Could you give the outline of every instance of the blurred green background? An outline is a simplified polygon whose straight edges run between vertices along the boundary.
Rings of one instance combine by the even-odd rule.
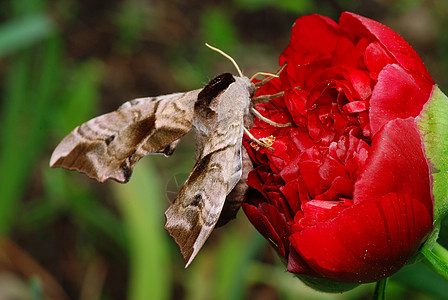
[[[419,53],[442,90],[448,91],[448,22],[448,2],[444,0],[377,0],[355,1],[331,0],[234,0],[230,1],[120,0],[1,0],[0,6],[0,300],[19,299],[163,299],[370,299],[374,285],[364,285],[344,294],[325,294],[314,292],[285,271],[267,244],[252,227],[240,211],[237,220],[214,232],[191,266],[187,270],[177,247],[164,230],[164,211],[169,204],[169,194],[176,190],[176,179],[185,178],[193,164],[194,143],[188,135],[172,157],[153,156],[143,159],[138,165],[130,182],[124,185],[113,182],[101,184],[77,173],[48,167],[49,157],[59,141],[77,125],[97,115],[114,110],[122,103],[136,97],[151,96],[199,88],[220,72],[236,72],[228,60],[204,47],[205,42],[219,47],[234,57],[247,75],[260,71],[275,72],[279,55],[289,42],[290,30],[295,19],[303,14],[319,13],[337,20],[340,13],[347,10],[381,21],[401,34]],[[418,263],[393,276],[388,288],[389,299],[448,299],[448,283],[423,265]],[[447,228],[442,231],[440,243],[448,247]]]

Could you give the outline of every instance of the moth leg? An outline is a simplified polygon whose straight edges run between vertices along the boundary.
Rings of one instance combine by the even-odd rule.
[[[267,77],[261,81],[255,84],[256,88],[262,87],[261,86],[271,80],[272,78],[276,77],[280,76],[279,75],[283,70],[286,67],[287,63],[285,62],[277,71],[274,75],[276,76],[271,76]]]
[[[254,103],[264,103],[268,102],[273,99],[283,96],[286,93],[283,91],[280,92],[275,94],[269,95],[264,95],[256,97],[251,98],[251,101]]]
[[[254,74],[249,80],[252,81],[258,76],[260,75],[264,75],[268,77],[266,78],[264,79],[270,78],[268,79],[272,78],[276,78],[280,77],[276,74],[274,74],[267,72],[258,72]]]
[[[265,117],[258,111],[254,108],[252,106],[251,111],[252,113],[260,119],[265,122],[273,126],[278,127],[285,127],[292,126],[292,124],[291,122],[285,123],[284,124],[275,122]]]
[[[270,149],[272,151],[276,150],[275,149],[262,141],[261,141],[253,136],[245,127],[244,130],[244,131],[249,138],[254,142],[263,147]]]

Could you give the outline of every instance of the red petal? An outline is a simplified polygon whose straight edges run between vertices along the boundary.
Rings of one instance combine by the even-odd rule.
[[[386,48],[405,69],[417,72],[424,76],[427,81],[431,84],[435,84],[434,83],[421,59],[411,46],[399,35],[390,28],[376,21],[348,12],[341,13],[341,16],[339,22],[340,26],[344,28],[347,31],[357,35],[375,38],[377,40]]]
[[[387,65],[381,72],[379,76],[378,81],[373,91],[372,97],[370,101],[370,124],[373,136],[380,130],[382,126],[391,120],[398,118],[404,119],[408,117],[415,117],[419,115],[424,105],[429,99],[433,86],[410,74],[398,65]]]
[[[291,131],[291,138],[299,153],[301,153],[314,146],[314,142],[313,141],[310,137],[308,133],[301,130],[294,130],[296,131]]]
[[[359,62],[362,56],[361,51],[355,47],[352,40],[348,37],[340,36],[334,52],[332,56],[332,61],[331,66],[338,66],[342,65],[347,67],[351,67],[354,69],[359,69]]]
[[[299,210],[301,209],[301,202],[299,196],[299,178],[294,179],[294,180],[287,182],[284,186],[280,187],[280,190],[283,194],[293,214],[294,214]]]
[[[287,268],[288,272],[306,275],[310,275],[319,276],[313,270],[309,268],[304,260],[300,256],[297,252],[292,245],[290,245]]]
[[[269,241],[280,256],[286,258],[286,252],[289,247],[288,237],[289,235],[289,229],[283,216],[278,212],[274,206],[264,202],[256,206],[243,202],[242,207],[247,217],[257,230]]]
[[[279,78],[273,78],[267,82],[257,89],[256,93],[254,97],[265,95],[268,95],[275,94],[283,90],[282,85],[281,87],[282,84]],[[260,81],[254,81],[254,83],[258,82]]]
[[[320,176],[319,172],[322,165],[320,162],[314,161],[304,161],[299,163],[299,167],[301,172],[302,177],[305,183],[311,198],[315,199],[314,198],[324,192],[330,187],[330,183],[325,180]]]
[[[390,122],[374,137],[368,158],[363,172],[362,172],[358,181],[355,185],[354,196],[355,203],[366,201],[391,193],[406,193],[417,199],[425,205],[429,211],[433,211],[433,201],[430,190],[430,181],[429,168],[422,149],[422,144],[419,133],[415,126],[413,117],[403,120],[395,120]]]
[[[364,61],[366,65],[370,72],[371,76],[375,79],[377,79],[380,72],[386,65],[396,63],[396,61],[379,42],[372,42],[366,47],[364,57]]]
[[[290,238],[292,245],[313,270],[325,277],[329,277],[339,281],[363,283],[376,281],[389,276],[398,270],[414,255],[421,243],[432,227],[432,213],[418,200],[409,195],[392,193],[382,197],[371,199],[352,206],[341,212],[336,218],[331,221],[306,228],[302,231],[294,233]]]
[[[268,102],[259,104],[256,105],[256,109],[265,117],[275,122],[282,124],[286,124],[292,120],[291,116],[286,107],[284,97],[278,97]],[[271,127],[273,126],[260,119],[256,118],[253,125],[258,128],[262,128]]]
[[[348,103],[343,107],[350,113],[357,113],[368,110],[369,108],[369,103],[366,101],[355,101],[353,102]]]
[[[308,92],[301,90],[295,89],[293,90],[286,90],[283,99],[295,123],[300,126],[305,126],[306,122],[306,100],[308,96]]]
[[[339,212],[345,209],[345,207],[339,205],[339,202],[335,201],[317,200],[312,200],[305,203],[302,207],[304,218],[298,221],[302,227],[314,226],[316,224],[330,220],[337,216]]]
[[[293,25],[290,44],[284,51],[280,57],[280,65],[289,60],[288,56],[303,55],[308,52],[332,52],[335,48],[340,35],[341,35],[339,27],[336,22],[326,17],[313,14],[315,15],[304,16],[296,20],[295,24]]]
[[[331,183],[331,187],[326,191],[324,193],[317,196],[316,199],[321,200],[335,201],[342,197],[352,197],[353,193],[353,181],[347,178],[342,177],[338,177],[334,179],[335,180]]]

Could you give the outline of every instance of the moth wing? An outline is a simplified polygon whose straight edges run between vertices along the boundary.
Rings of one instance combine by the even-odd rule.
[[[243,131],[243,124],[249,111],[250,97],[256,89],[247,77],[235,77],[228,73],[224,73],[214,78],[202,90],[195,105],[195,115],[193,121],[193,126],[196,132],[197,150],[197,161],[190,175],[175,201],[165,213],[167,221],[165,227],[179,246],[188,266],[201,248],[217,223],[224,205],[227,196],[238,183],[242,174],[242,159],[241,155]]]
[[[191,130],[195,103],[200,89],[184,93],[178,93],[156,97],[140,98],[124,103],[118,110],[95,118],[77,127],[61,141],[52,154],[50,161],[50,167],[60,167],[85,173],[90,177],[102,182],[110,178],[122,183],[128,181],[137,162],[142,157],[152,153],[163,153],[168,156],[173,152],[179,138]]]
[[[173,204],[169,207],[165,213],[167,221],[165,227],[170,234],[179,246],[182,254],[187,262],[186,266],[189,265],[205,242],[215,226],[218,220],[227,195],[232,188],[230,185],[230,177],[232,177],[232,171],[227,164],[222,164],[222,162],[240,160],[236,147],[230,147],[223,150],[211,153],[199,160],[195,165],[190,175]]]
[[[221,213],[216,226],[217,227],[223,226],[233,219],[235,219],[238,211],[243,203],[246,193],[248,189],[247,181],[249,172],[253,170],[253,164],[247,151],[245,147],[241,147],[242,163],[242,171],[240,179],[235,186],[227,196]]]
[[[220,227],[226,224],[233,219],[235,219],[238,212],[245,198],[246,193],[249,187],[247,186],[248,175],[253,169],[253,164],[248,152],[245,147],[241,147],[241,176],[239,180],[231,191],[227,196],[221,214],[217,223],[215,227]],[[244,122],[243,123],[245,128],[252,128],[254,120],[254,116],[251,114],[246,114],[243,118]]]
[[[201,157],[196,163],[186,182],[173,203],[167,210],[165,214],[167,220],[165,228],[178,244],[182,254],[187,263],[186,267],[190,264],[201,248],[217,223],[227,195],[229,194],[241,177],[241,157],[242,117],[240,122],[230,126],[220,128],[213,133],[204,147],[205,151]]]

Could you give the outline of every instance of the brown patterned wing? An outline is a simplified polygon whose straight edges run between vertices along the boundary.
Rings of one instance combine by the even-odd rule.
[[[241,147],[242,165],[242,171],[241,178],[232,190],[227,196],[221,213],[217,223],[215,227],[220,227],[225,225],[230,221],[236,218],[236,216],[244,200],[246,193],[248,189],[247,181],[249,172],[253,170],[253,164],[247,151],[245,147]]]
[[[152,153],[162,153],[166,155],[172,154],[179,138],[192,129],[192,121],[194,113],[194,105],[200,90],[195,90],[184,93],[178,93],[156,97],[140,98],[125,103],[116,111],[95,118],[77,127],[61,141],[54,151],[50,160],[50,167],[60,167],[85,173],[90,177],[102,182],[110,178],[123,183],[128,181],[137,162],[142,157]]]
[[[198,161],[195,165],[189,177],[174,202],[165,213],[167,221],[165,227],[170,234],[179,246],[182,254],[187,262],[186,266],[189,265],[205,242],[215,226],[218,220],[227,195],[233,188],[235,184],[231,181],[238,181],[241,174],[241,146],[239,142],[234,143],[227,141],[227,145],[217,147]],[[239,172],[235,172],[235,168],[239,168]]]
[[[253,84],[245,77],[235,77],[227,73],[214,78],[201,92],[196,103],[193,122],[197,143],[197,161],[188,179],[175,200],[165,213],[167,221],[165,227],[178,245],[186,261],[186,267],[190,264],[209,236],[217,223],[227,196],[241,178],[242,171],[241,148],[242,144],[244,116],[248,114],[251,93]]]

